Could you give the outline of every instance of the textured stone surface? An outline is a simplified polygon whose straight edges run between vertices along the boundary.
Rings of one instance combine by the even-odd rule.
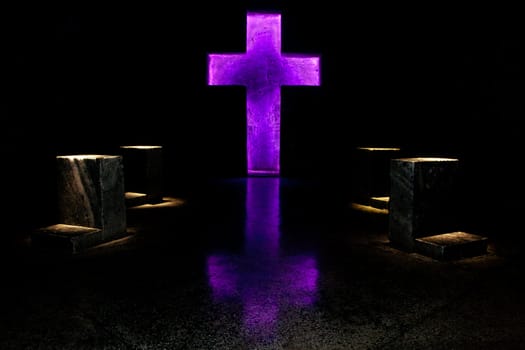
[[[488,238],[482,236],[460,231],[456,232],[453,232],[418,238],[416,239],[414,248],[416,252],[440,260],[448,260],[487,254]]]
[[[161,146],[132,145],[128,146],[121,146],[120,149],[123,159],[124,177],[126,197],[126,202],[128,206],[132,206],[150,203],[158,202],[162,200],[163,185],[163,171],[162,150]]]
[[[126,210],[124,189],[123,168],[122,157],[111,155],[71,155],[71,156],[57,156],[58,180],[57,184],[58,192],[58,205],[59,223],[64,224],[102,229],[102,242],[122,235],[126,230]]]
[[[457,188],[457,177],[459,169],[459,160],[454,158],[418,157],[416,158],[400,158],[391,160],[390,180],[389,221],[389,238],[393,244],[408,250],[412,250],[415,238],[448,232],[455,231]]]

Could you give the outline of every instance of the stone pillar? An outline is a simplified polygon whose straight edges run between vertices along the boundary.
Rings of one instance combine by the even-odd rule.
[[[133,145],[135,146],[121,146],[120,148],[123,159],[126,197],[127,205],[131,206],[149,203],[157,203],[162,201],[163,193],[163,175],[162,146]]]
[[[400,158],[391,160],[390,179],[389,224],[389,238],[392,244],[410,251],[414,249],[414,240],[419,237],[431,236],[440,233],[453,231],[455,226],[457,191],[457,181],[459,166],[459,159],[451,158],[425,157],[417,157],[415,158]]]
[[[355,169],[353,177],[353,191],[354,202],[361,204],[387,208],[390,189],[390,161],[394,158],[400,158],[401,154],[401,149],[396,147],[357,147],[354,151],[354,157],[353,168]]]
[[[127,228],[122,156],[114,155],[69,155],[56,157],[57,164],[58,224],[37,230],[32,237],[34,243],[38,246],[43,246],[49,249],[76,253],[98,244],[122,237],[126,234]]]
[[[124,190],[123,164],[121,156],[107,155],[71,155],[71,156],[57,156],[58,176],[58,192],[59,222],[66,224],[97,228],[101,229],[103,233],[102,240],[107,240],[126,231],[126,212]]]

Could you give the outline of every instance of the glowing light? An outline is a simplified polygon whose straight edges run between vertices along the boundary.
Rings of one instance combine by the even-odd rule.
[[[158,149],[162,148],[162,146],[146,145],[130,145],[126,146],[120,146],[120,148],[127,149]]]
[[[358,147],[357,149],[361,150],[370,151],[400,151],[400,148],[392,147]]]
[[[135,210],[155,208],[176,207],[180,207],[186,204],[186,201],[183,199],[171,197],[162,197],[162,201],[157,203],[147,203],[135,206],[129,208],[129,210]],[[128,193],[130,192],[126,193],[127,198],[132,198],[136,196],[140,197],[146,194],[134,193],[135,192]]]
[[[389,196],[380,196],[378,197],[371,197],[372,200],[380,202],[388,202],[389,200]]]
[[[105,155],[93,154],[86,154],[82,155],[71,155],[57,156],[57,158],[73,160],[93,159],[102,159],[113,158],[117,158],[118,156]]]
[[[378,214],[385,214],[385,215],[389,213],[389,210],[387,209],[383,209],[372,207],[374,206],[360,204],[358,203],[351,203],[351,208],[357,210],[369,213]]]
[[[264,13],[247,13],[246,52],[235,54],[208,54],[208,85],[237,85],[246,86],[247,135],[247,170],[249,175],[278,175],[280,171],[280,113],[281,105],[280,88],[285,85],[292,86],[320,86],[320,56],[310,56],[299,54],[281,54],[281,15]]]
[[[433,157],[432,157],[414,157],[410,158],[403,158],[404,161],[413,162],[437,162],[454,161],[458,161],[458,159],[454,158]]]

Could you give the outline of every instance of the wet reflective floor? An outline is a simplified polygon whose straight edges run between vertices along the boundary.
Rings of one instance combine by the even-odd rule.
[[[420,255],[398,251],[389,245],[387,234],[388,216],[383,212],[354,210],[343,189],[315,181],[260,177],[223,179],[205,182],[188,195],[171,197],[165,204],[128,208],[129,236],[75,256],[63,256],[35,251],[25,240],[6,251],[2,259],[2,282],[0,349],[522,349],[525,338],[525,311],[522,257],[499,255],[492,244],[487,255],[443,263]]]

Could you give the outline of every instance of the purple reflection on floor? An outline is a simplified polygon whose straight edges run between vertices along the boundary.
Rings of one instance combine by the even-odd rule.
[[[213,298],[215,302],[241,301],[243,309],[243,324],[247,332],[260,335],[271,336],[275,330],[281,308],[311,306],[316,299],[318,272],[315,256],[301,255],[286,256],[279,247],[280,225],[280,215],[279,198],[280,178],[270,177],[247,177],[246,202],[245,242],[243,254],[237,255],[214,254],[209,256],[207,260],[208,276]]]
[[[246,87],[247,119],[247,163],[249,175],[276,175],[280,173],[280,122],[281,86],[320,86],[320,56],[311,56],[296,54],[281,54],[281,15],[268,13],[247,13],[246,52],[235,54],[208,54],[208,85],[238,85]]]
[[[280,219],[280,199],[279,194],[280,178],[276,177],[255,177],[247,179],[246,198],[245,206],[246,210],[245,233],[245,251],[249,253],[253,257],[266,259],[270,258],[277,258],[279,253]]]
[[[238,275],[236,266],[232,266],[232,261],[226,256],[212,255],[207,258],[207,266],[208,278],[212,291],[214,300],[223,300],[235,296],[238,292]]]

